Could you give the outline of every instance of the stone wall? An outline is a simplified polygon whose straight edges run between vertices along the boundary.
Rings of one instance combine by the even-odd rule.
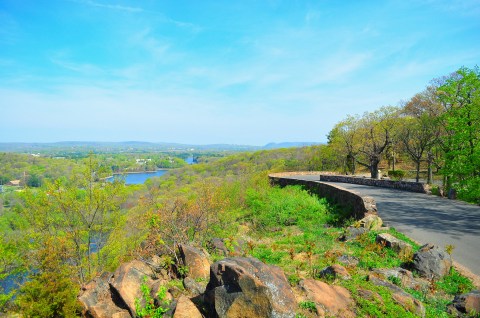
[[[320,180],[328,182],[339,182],[356,184],[388,188],[398,189],[411,192],[425,193],[428,194],[430,193],[430,188],[427,184],[414,182],[400,181],[389,180],[381,179],[373,179],[369,178],[357,177],[338,175],[324,174],[320,174]]]
[[[316,194],[320,197],[324,197],[350,210],[351,212],[351,217],[357,219],[361,219],[367,214],[377,214],[376,201],[371,197],[365,196],[363,197],[355,191],[351,191],[336,185],[332,185],[316,181],[310,181],[293,179],[288,177],[288,175],[284,176],[281,174],[273,174],[269,176],[271,184],[283,187],[289,185],[301,185],[312,194]]]

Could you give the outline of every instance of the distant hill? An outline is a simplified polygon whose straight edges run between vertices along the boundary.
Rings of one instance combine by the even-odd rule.
[[[260,147],[245,145],[216,144],[206,145],[194,145],[174,143],[159,142],[159,143],[136,141],[114,142],[77,141],[60,141],[62,142],[44,143],[0,143],[0,152],[18,152],[22,153],[53,152],[63,152],[67,153],[91,151],[98,152],[132,152],[155,151],[188,151],[192,150],[215,151],[248,151],[261,149]]]
[[[87,152],[91,151],[99,153],[118,152],[134,152],[157,151],[189,151],[193,150],[198,151],[253,151],[263,149],[273,149],[284,148],[301,147],[320,144],[317,142],[292,142],[270,143],[262,147],[247,145],[221,144],[216,144],[200,145],[160,142],[156,143],[152,142],[135,141],[113,142],[81,141],[59,141],[61,142],[43,143],[23,143],[19,142],[5,143],[0,143],[0,152],[37,153],[46,153],[53,152],[72,153]]]
[[[318,142],[282,142],[280,143],[269,143],[261,148],[264,149],[270,149],[287,148],[302,147],[316,145],[322,144]]]

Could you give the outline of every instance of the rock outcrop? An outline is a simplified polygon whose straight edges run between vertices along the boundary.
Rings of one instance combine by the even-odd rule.
[[[142,283],[146,283],[148,285],[152,283],[153,270],[143,262],[136,260],[132,261],[121,265],[114,273],[110,282],[111,287],[121,298],[128,307],[129,310],[133,317],[135,310],[135,300],[143,298],[140,287]]]
[[[254,258],[236,257],[221,260],[211,265],[211,269],[210,280],[206,292],[206,301],[220,318],[246,317],[257,318],[291,318],[295,317],[295,312],[297,305],[293,292],[282,270],[275,266],[265,264]]]
[[[183,262],[183,265],[187,267],[188,271],[187,276],[188,276],[194,279],[204,279],[208,280],[210,272],[210,264],[205,254],[200,250],[191,246],[183,244],[179,244],[179,250],[180,256]]]
[[[82,290],[78,299],[84,308],[83,313],[84,316],[96,318],[107,318],[116,317],[120,318],[127,317],[131,317],[128,307],[118,295],[110,290],[109,281],[112,277],[112,273],[105,273],[102,275],[92,280],[86,285],[82,287]]]
[[[425,244],[414,254],[413,261],[413,269],[419,273],[423,277],[429,279],[438,279],[448,274],[453,264],[451,256],[446,252],[441,250],[437,247],[432,244]]]
[[[202,316],[199,310],[198,309],[191,300],[187,297],[182,295],[178,300],[177,303],[174,313],[173,318],[202,318]]]
[[[354,302],[348,290],[340,286],[331,286],[321,281],[311,279],[301,280],[300,284],[301,288],[305,291],[307,298],[315,303],[318,315],[322,317],[330,317],[350,318],[356,316],[353,310]]]

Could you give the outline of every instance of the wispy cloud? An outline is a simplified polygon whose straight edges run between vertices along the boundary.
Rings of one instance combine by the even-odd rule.
[[[75,0],[75,2],[78,2],[89,6],[108,9],[115,10],[124,11],[133,13],[140,12],[144,12],[143,8],[137,7],[126,6],[117,4],[106,4],[93,1],[85,0]]]

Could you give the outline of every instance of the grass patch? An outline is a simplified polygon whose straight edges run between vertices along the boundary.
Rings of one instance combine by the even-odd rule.
[[[463,276],[459,273],[452,267],[450,271],[449,275],[444,276],[443,278],[436,282],[437,288],[443,291],[448,294],[453,295],[465,293],[472,291],[475,287],[469,278]]]

